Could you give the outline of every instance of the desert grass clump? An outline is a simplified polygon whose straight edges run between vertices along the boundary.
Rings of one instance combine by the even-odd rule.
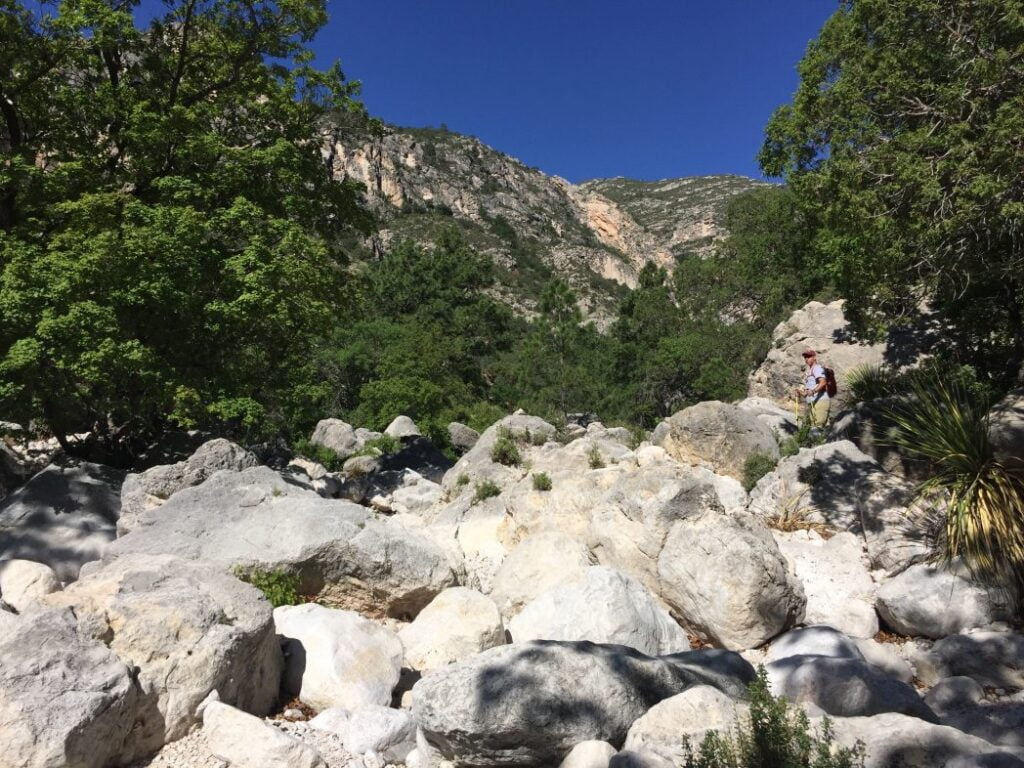
[[[550,491],[552,487],[552,482],[550,476],[546,473],[541,472],[532,474],[532,486],[535,491]]]
[[[605,462],[597,445],[593,444],[588,453],[588,464],[591,469],[600,469],[605,467]]]
[[[515,438],[512,432],[505,428],[501,428],[491,450],[491,457],[492,461],[508,466],[519,466],[522,460]]]
[[[1005,464],[996,457],[989,435],[990,397],[981,397],[963,386],[961,381],[937,375],[914,377],[904,401],[887,412],[896,429],[887,441],[907,456],[923,460],[928,466],[928,478],[918,487],[915,502],[919,509],[944,521],[937,539],[935,557],[947,565],[956,560],[962,561],[975,577],[992,585],[1008,589],[1018,602],[1024,601],[1024,467]]]
[[[478,503],[492,497],[498,496],[501,492],[500,487],[492,481],[488,480],[484,480],[476,485],[473,499],[474,503]]]

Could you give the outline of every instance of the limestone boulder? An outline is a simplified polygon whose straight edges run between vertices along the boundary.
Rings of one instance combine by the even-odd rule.
[[[456,489],[464,475],[471,487],[485,481],[495,482],[499,487],[506,487],[523,476],[526,472],[519,466],[509,466],[492,460],[492,449],[502,435],[510,435],[517,443],[522,454],[528,453],[530,446],[555,438],[556,428],[540,418],[523,414],[514,414],[500,420],[485,430],[472,448],[463,455],[445,475],[441,483],[445,490],[450,492]]]
[[[416,670],[432,669],[466,658],[486,649],[505,643],[505,632],[502,618],[494,601],[477,591],[466,587],[452,587],[443,591],[408,625],[398,632],[398,636],[404,648],[405,665]]]
[[[316,711],[336,707],[352,709],[368,705],[385,705],[390,702],[393,689],[397,685],[402,665],[403,651],[401,642],[393,632],[353,612],[328,608],[317,604],[308,603],[303,605],[278,607],[273,612],[278,634],[283,638],[286,661],[284,688]]]
[[[132,734],[138,722],[143,695],[133,679],[132,668],[101,642],[79,634],[74,614],[69,610],[50,610],[18,618],[0,634],[0,742],[3,746],[2,764],[10,768],[47,768],[70,765],[86,768],[104,768],[135,756]]]
[[[413,713],[427,742],[445,758],[457,764],[478,766],[557,765],[577,743],[591,739],[620,744],[633,722],[656,703],[697,684],[710,684],[730,695],[741,696],[754,674],[753,668],[734,653],[698,651],[656,658],[619,646],[539,641],[493,648],[471,658],[427,673],[413,688]]]
[[[609,762],[617,751],[614,747],[605,741],[595,740],[589,740],[580,743],[573,747],[560,764],[558,768],[608,768]]]
[[[697,749],[709,731],[718,731],[724,735],[731,734],[738,722],[742,722],[749,712],[749,704],[736,701],[716,688],[705,685],[698,685],[658,703],[636,720],[630,728],[623,746],[623,750],[651,753],[666,760],[673,765],[686,765],[687,741],[692,749]]]
[[[412,617],[444,588],[455,583],[455,573],[445,551],[433,539],[394,520],[380,519],[363,507],[340,500],[324,499],[314,492],[289,483],[286,478],[266,467],[258,467],[238,472],[219,471],[201,485],[179,491],[159,509],[141,514],[132,532],[116,540],[106,555],[109,559],[127,554],[174,554],[187,559],[212,563],[227,571],[261,569],[267,571],[283,570],[298,575],[301,594],[318,594],[322,603],[375,615]]]
[[[913,716],[890,712],[867,717],[830,717],[836,743],[853,749],[859,742],[864,748],[864,768],[982,768],[1022,768],[1024,761],[1018,751],[996,745],[948,726],[936,724]],[[815,720],[812,724],[819,728],[821,723]]]
[[[859,366],[887,364],[899,367],[913,363],[931,346],[933,336],[927,318],[917,325],[893,329],[884,342],[871,344],[858,341],[851,333],[841,300],[826,304],[812,300],[774,328],[770,347],[765,359],[748,379],[747,395],[753,397],[763,397],[792,408],[792,392],[795,386],[802,384],[804,367],[801,352],[808,348],[815,349],[821,364],[831,367],[836,371],[839,387],[837,402],[841,407],[848,389],[844,378]]]
[[[824,525],[832,531],[853,533],[864,539],[871,568],[897,573],[916,561],[925,558],[930,552],[928,544],[934,534],[934,524],[924,519],[922,514],[908,510],[915,493],[915,484],[884,471],[877,462],[848,441],[838,441],[800,450],[798,454],[781,460],[774,471],[763,476],[751,492],[750,511],[759,517],[793,519]]]
[[[547,590],[561,582],[583,574],[592,564],[592,558],[585,544],[558,530],[546,530],[527,537],[511,550],[502,562],[494,578],[491,596],[505,617],[511,617],[520,611],[525,604]]]
[[[357,436],[355,429],[348,423],[336,418],[328,418],[318,422],[310,438],[310,443],[331,450],[343,461],[361,448],[366,442],[365,437]]]
[[[803,705],[811,715],[827,714],[842,717],[870,716],[884,712],[898,712],[934,722],[938,720],[911,685],[890,677],[861,660],[817,655],[799,655],[786,657],[765,665],[771,692],[776,696],[784,696],[791,701]]]
[[[616,570],[601,566],[593,566],[571,579],[558,584],[529,602],[508,624],[513,643],[535,640],[590,641],[595,643],[624,645],[654,656],[689,650],[690,644],[686,634],[651,594],[636,580]]]
[[[166,742],[182,738],[197,721],[196,708],[214,689],[230,704],[257,714],[265,714],[277,697],[283,662],[275,634],[270,605],[258,590],[214,568],[168,556],[128,556],[101,567],[89,565],[78,582],[43,599],[45,605],[74,611],[80,634],[105,644],[129,668],[135,671],[141,706],[132,733],[132,746],[138,755],[150,754]]]
[[[933,645],[929,654],[942,676],[967,676],[986,687],[1015,691],[1024,690],[1024,633],[1003,630],[999,631],[978,631],[954,634],[940,640]]]
[[[206,703],[203,714],[203,732],[212,756],[238,768],[327,768],[327,764],[320,753],[313,747],[254,716],[218,701]]]
[[[0,560],[0,599],[19,612],[23,612],[43,597],[60,589],[61,585],[54,572],[49,566],[29,560]]]
[[[765,657],[765,662],[769,663],[796,656],[822,656],[832,658],[865,661],[865,657],[856,642],[835,628],[827,625],[813,625],[792,630],[772,641]]]
[[[735,404],[740,408],[751,412],[761,421],[780,439],[796,433],[799,429],[798,418],[798,412],[790,403],[786,408],[767,398],[754,396],[745,398]]]
[[[460,454],[468,451],[474,447],[480,436],[479,432],[462,423],[456,422],[451,422],[447,428],[450,442],[453,448]]]
[[[658,571],[662,596],[683,620],[722,647],[736,650],[755,647],[803,620],[806,603],[803,587],[790,571],[770,532],[759,520],[748,515],[730,515],[711,510],[685,517],[674,524],[658,557]]]
[[[833,421],[829,433],[829,441],[850,440],[864,453],[876,461],[887,472],[918,482],[926,480],[928,469],[927,462],[908,456],[891,444],[898,433],[893,423],[891,413],[899,407],[899,398],[888,397],[869,401],[857,403],[838,413],[833,412]]]
[[[204,443],[188,459],[169,465],[154,466],[141,473],[127,475],[122,487],[120,516],[117,523],[117,535],[123,535],[131,529],[142,512],[159,507],[173,494],[182,489],[200,484],[218,470],[230,470],[239,471],[258,466],[259,462],[255,455],[238,445],[225,439],[218,438]]]
[[[380,706],[364,706],[354,711],[349,715],[342,735],[345,749],[354,754],[362,755],[373,751],[389,764],[403,763],[408,755],[416,746],[416,725],[409,711]]]
[[[779,446],[771,428],[753,412],[738,406],[715,401],[698,403],[675,414],[669,420],[669,431],[661,446],[674,458],[687,464],[705,464],[718,473],[742,480],[745,461],[751,454],[758,453],[779,459]]]
[[[114,538],[120,506],[120,491],[124,473],[99,464],[71,461],[60,464],[51,464],[0,502],[0,559],[23,559],[42,563],[52,568],[61,582],[75,581],[83,564],[100,558]]]
[[[1001,618],[1002,610],[999,596],[983,586],[973,581],[962,567],[945,568],[924,563],[912,566],[902,573],[886,581],[878,590],[877,607],[880,616],[887,625],[900,634],[936,638],[940,638],[973,628],[984,627]]]
[[[398,439],[402,439],[408,437],[421,436],[422,434],[416,424],[410,417],[403,415],[399,415],[384,429],[384,434]]]
[[[829,625],[851,636],[865,638],[873,637],[879,630],[878,619],[874,605],[877,587],[869,572],[862,539],[851,533],[843,532],[826,539],[813,530],[786,532],[772,530],[772,535],[796,576],[803,586],[807,601],[805,623]]]

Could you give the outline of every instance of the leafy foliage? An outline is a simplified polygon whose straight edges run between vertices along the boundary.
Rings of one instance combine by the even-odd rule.
[[[828,718],[824,719],[820,732],[813,734],[806,714],[801,707],[792,708],[784,697],[773,697],[768,687],[767,674],[763,666],[758,668],[757,677],[749,686],[750,698],[749,723],[740,723],[732,734],[721,734],[716,731],[709,732],[697,749],[686,743],[683,765],[687,768],[831,768],[855,768],[864,764],[863,748],[859,745],[854,749],[836,746]]]
[[[994,455],[989,435],[989,401],[970,396],[958,381],[935,376],[931,378],[916,377],[907,398],[889,412],[889,417],[898,430],[891,442],[906,455],[927,460],[931,475],[918,489],[918,502],[946,522],[937,553],[945,564],[960,559],[980,578],[1007,588],[1024,603],[1024,472],[1021,467],[1004,465]]]
[[[331,449],[320,444],[315,444],[302,437],[294,442],[293,447],[295,453],[320,464],[328,470],[334,472],[340,471],[344,463],[344,459]]]
[[[501,489],[497,484],[490,480],[484,480],[476,484],[473,501],[477,503],[496,496],[500,495]]]
[[[749,492],[763,476],[774,470],[777,462],[772,456],[758,451],[755,451],[746,458],[743,469],[743,485],[745,490]]]
[[[514,435],[506,428],[499,429],[497,438],[491,450],[491,457],[492,461],[509,466],[518,466],[522,460]]]
[[[817,221],[813,262],[829,275],[847,301],[846,310],[863,333],[877,332],[885,323],[912,313],[925,298],[955,327],[958,345],[1006,383],[1016,375],[1024,359],[1024,282],[1021,269],[1024,214],[1024,145],[1010,138],[1024,134],[1024,70],[1019,65],[1024,19],[1016,0],[987,0],[950,6],[928,0],[843,0],[799,64],[801,84],[791,103],[778,109],[768,124],[760,162],[769,175],[783,176],[802,208]]]
[[[552,482],[550,477],[546,472],[532,473],[532,486],[534,491],[550,491],[552,487]]]
[[[314,70],[307,43],[326,18],[322,2],[303,0],[284,4],[172,1],[144,27],[137,26],[135,4],[67,0],[51,15],[31,12],[13,0],[0,4],[5,46],[0,62],[0,142],[4,161],[0,166],[0,404],[8,415],[26,422],[39,418],[62,440],[71,432],[91,431],[111,460],[126,459],[139,446],[132,441],[157,433],[168,424],[213,427],[254,436],[294,415],[294,389],[301,389],[312,333],[330,317],[338,282],[336,240],[348,230],[368,230],[368,217],[357,208],[354,187],[334,182],[318,150],[319,121],[328,111],[356,109],[340,69]]]
[[[244,569],[236,566],[234,573],[237,578],[255,587],[261,591],[273,607],[296,605],[303,601],[298,591],[299,585],[299,575],[282,570]]]

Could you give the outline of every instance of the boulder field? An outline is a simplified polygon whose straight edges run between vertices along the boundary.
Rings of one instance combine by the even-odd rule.
[[[761,666],[771,692],[804,709],[814,724],[827,714],[839,743],[863,745],[867,766],[1024,766],[1024,642],[1005,599],[974,582],[964,568],[940,569],[926,561],[929,530],[908,511],[914,485],[847,440],[837,440],[781,458],[778,439],[794,427],[787,411],[756,396],[736,404],[706,402],[675,415],[638,445],[628,431],[595,423],[565,431],[523,412],[510,415],[477,435],[453,423],[462,456],[444,466],[410,418],[397,418],[385,431],[399,452],[377,456],[378,434],[332,418],[318,425],[312,440],[347,460],[337,473],[300,457],[268,467],[239,445],[213,439],[184,460],[124,476],[102,466],[66,461],[48,466],[0,501],[0,762],[6,768],[138,766],[341,767],[685,765],[686,746],[713,730],[729,731],[748,717],[748,688]],[[747,494],[740,482],[745,457],[754,451],[779,461]]]

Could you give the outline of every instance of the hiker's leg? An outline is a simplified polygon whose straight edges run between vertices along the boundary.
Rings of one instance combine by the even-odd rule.
[[[830,399],[824,397],[811,404],[810,411],[813,426],[824,427],[828,420],[830,412]]]

